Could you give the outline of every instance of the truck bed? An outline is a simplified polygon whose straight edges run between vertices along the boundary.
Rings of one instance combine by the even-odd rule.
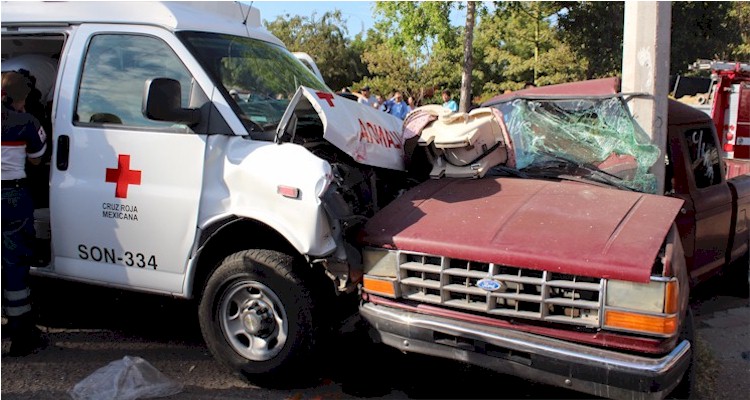
[[[726,159],[726,178],[728,179],[744,175],[750,174],[750,160],[740,159]]]

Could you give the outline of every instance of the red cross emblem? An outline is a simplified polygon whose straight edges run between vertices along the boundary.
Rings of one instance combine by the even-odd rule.
[[[324,92],[316,92],[316,95],[321,99],[327,101],[327,102],[330,107],[334,107],[333,101],[334,97],[333,94]]]
[[[120,198],[127,198],[128,184],[141,185],[141,170],[130,170],[130,155],[118,155],[118,166],[116,169],[110,168],[106,168],[106,182],[112,183],[116,183],[115,197]]]

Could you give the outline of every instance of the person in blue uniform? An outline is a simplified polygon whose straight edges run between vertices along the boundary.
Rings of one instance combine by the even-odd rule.
[[[10,330],[11,345],[9,356],[23,356],[31,353],[44,344],[40,331],[36,327],[31,308],[29,281],[29,269],[33,262],[33,243],[35,239],[34,222],[34,207],[28,185],[25,168],[27,161],[31,164],[38,164],[46,149],[46,133],[37,119],[25,111],[26,98],[33,88],[31,80],[17,72],[3,72],[2,77],[2,175],[2,301],[3,314],[9,319],[6,328]]]

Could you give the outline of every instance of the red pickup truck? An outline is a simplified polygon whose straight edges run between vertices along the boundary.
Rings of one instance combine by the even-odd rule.
[[[687,305],[690,288],[729,266],[746,269],[749,245],[750,175],[727,179],[713,122],[705,113],[671,100],[669,106],[667,155],[662,155],[632,118],[626,104],[628,96],[619,92],[619,80],[614,78],[524,90],[494,98],[484,105],[498,110],[500,123],[508,134],[508,150],[514,165],[496,166],[480,179],[443,178],[426,181],[403,194],[366,223],[361,239],[365,243],[363,290],[360,311],[383,343],[407,352],[416,352],[473,363],[503,373],[604,397],[619,398],[663,398],[670,394],[683,395],[691,389],[694,351],[692,317]],[[656,194],[656,181],[650,170],[657,162],[666,165],[665,195]]]

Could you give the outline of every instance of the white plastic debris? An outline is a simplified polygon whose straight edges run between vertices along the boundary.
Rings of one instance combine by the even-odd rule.
[[[75,400],[134,400],[144,398],[152,398],[169,396],[180,392],[183,388],[182,384],[176,382],[167,377],[145,360],[139,357],[125,356],[123,359],[111,362],[106,366],[99,369],[75,385],[68,393]]]

